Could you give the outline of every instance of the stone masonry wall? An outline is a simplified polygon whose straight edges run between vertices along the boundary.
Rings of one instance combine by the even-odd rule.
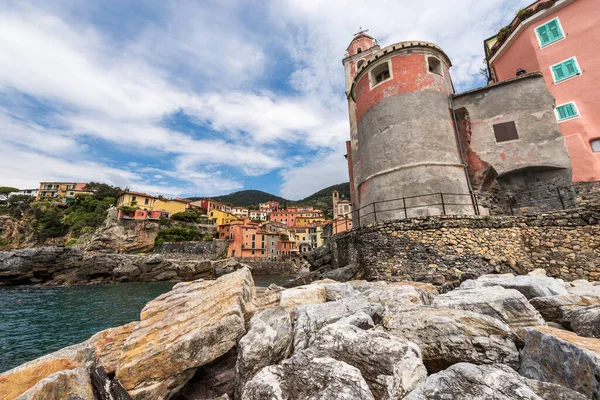
[[[351,263],[359,263],[363,277],[369,280],[386,280],[390,281],[409,280],[429,282],[450,288],[467,279],[494,272],[524,274],[536,268],[544,268],[550,276],[571,280],[582,278],[600,282],[600,207],[571,210],[533,216],[465,216],[437,216],[406,220],[399,220],[376,224],[333,236],[330,243],[334,267],[342,267]]]
[[[213,241],[191,242],[169,242],[155,247],[155,253],[172,254],[185,254],[202,255],[206,259],[215,259],[222,255],[226,251],[227,245],[227,241],[223,240],[211,240]]]

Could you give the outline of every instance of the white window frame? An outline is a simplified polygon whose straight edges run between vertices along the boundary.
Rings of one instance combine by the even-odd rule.
[[[554,110],[555,115],[556,119],[559,124],[563,122],[570,121],[581,117],[581,115],[579,110],[574,100],[569,102],[563,103],[556,106]],[[574,107],[577,113],[577,115],[569,118],[560,120],[560,118],[558,112],[558,108],[568,104],[572,104]]]
[[[541,49],[546,48],[554,44],[566,39],[567,36],[565,31],[562,26],[562,25],[558,16],[538,25],[534,27],[534,33],[538,42],[539,48]],[[563,35],[563,37],[562,38],[544,45],[542,45],[542,43],[538,34],[537,29],[540,27],[549,23],[554,20],[556,20],[561,31]]]
[[[580,66],[576,56],[573,56],[554,64],[549,67],[550,73],[553,79],[554,84],[560,84],[562,83],[578,77],[582,75],[583,71]],[[579,72],[579,73],[566,79],[558,81],[556,81],[553,71],[553,67],[560,64],[565,63],[563,62],[567,61],[571,59],[575,59],[575,64]]]
[[[376,64],[372,65],[368,73],[370,86],[370,90],[390,80],[393,80],[393,74],[391,58],[387,58],[389,59],[383,60],[381,61]],[[378,83],[375,81],[375,77],[373,75],[373,70],[385,63],[387,63],[390,76],[389,78]]]

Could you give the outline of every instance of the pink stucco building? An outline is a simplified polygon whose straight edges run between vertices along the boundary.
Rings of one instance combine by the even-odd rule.
[[[539,0],[519,12],[511,24],[484,42],[491,84],[515,77],[519,73],[541,71],[548,89],[555,98],[555,114],[561,131],[565,138],[571,158],[573,181],[578,182],[600,180],[600,52],[598,48],[600,41],[600,2],[596,0]]]

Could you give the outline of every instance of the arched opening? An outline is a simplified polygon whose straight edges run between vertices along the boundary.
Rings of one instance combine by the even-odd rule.
[[[359,69],[364,65],[365,61],[366,60],[359,60],[357,63],[357,69]]]
[[[431,73],[437,74],[441,76],[443,76],[442,65],[440,60],[435,57],[428,57],[427,62],[428,60],[428,71]]]
[[[360,47],[358,47],[357,50],[357,54],[362,52],[362,48]]]

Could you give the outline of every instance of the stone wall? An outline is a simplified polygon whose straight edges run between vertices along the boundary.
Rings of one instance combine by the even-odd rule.
[[[213,241],[193,242],[173,242],[165,243],[155,248],[155,253],[168,254],[192,254],[205,256],[206,259],[215,259],[225,253],[227,246],[227,241],[223,240],[211,240]]]
[[[361,267],[361,276],[369,280],[386,280],[390,281],[411,280],[429,282],[450,288],[464,280],[488,273],[503,272],[526,273],[536,268],[544,268],[549,275],[567,280],[582,279],[600,281],[600,207],[570,210],[533,216],[436,216],[406,220],[399,220],[376,224],[333,236],[329,245],[333,256],[332,267],[338,268],[355,263]]]

